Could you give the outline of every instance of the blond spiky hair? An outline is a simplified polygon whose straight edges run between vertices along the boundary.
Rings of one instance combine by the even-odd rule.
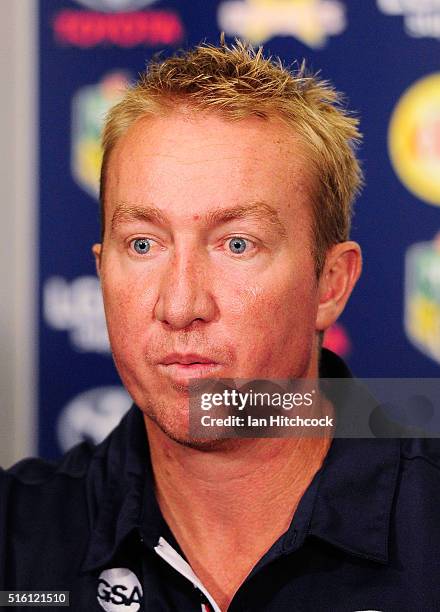
[[[278,118],[284,121],[304,143],[309,154],[308,158],[317,181],[312,198],[316,269],[318,277],[322,271],[327,248],[349,238],[353,202],[362,184],[362,173],[354,151],[361,138],[358,128],[358,120],[342,107],[342,98],[328,82],[307,73],[304,63],[294,71],[284,67],[280,59],[264,58],[262,48],[256,50],[246,43],[236,40],[234,45],[227,46],[222,35],[220,46],[203,44],[191,50],[182,52],[162,61],[156,60],[151,61],[136,83],[127,90],[122,100],[111,109],[106,119],[103,135],[103,159],[101,175],[101,219],[104,226],[105,177],[110,154],[118,140],[138,118],[145,116],[162,116],[181,106],[215,112],[232,121],[238,121],[247,117]]]

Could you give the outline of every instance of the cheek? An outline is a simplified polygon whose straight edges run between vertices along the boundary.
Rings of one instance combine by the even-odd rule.
[[[268,364],[274,360],[281,360],[292,351],[302,350],[307,351],[313,340],[317,305],[317,292],[312,278],[298,278],[296,282],[291,279],[279,279],[268,286],[260,284],[253,284],[245,288],[240,293],[230,292],[236,298],[230,301],[229,308],[224,305],[222,310],[225,319],[230,319],[230,325],[233,330],[234,338],[242,347],[241,352],[254,362],[258,361],[262,364]]]
[[[138,281],[128,275],[116,272],[114,267],[110,273],[101,275],[101,280],[107,324],[112,346],[116,341],[123,350],[129,338],[130,343],[136,342],[136,338],[140,338],[140,331],[144,329],[151,311],[148,303],[152,300],[151,289],[145,286],[141,286]]]

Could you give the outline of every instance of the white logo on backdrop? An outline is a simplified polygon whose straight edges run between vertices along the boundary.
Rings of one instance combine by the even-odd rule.
[[[414,37],[425,37],[440,38],[440,0],[377,0],[377,7],[385,14],[393,16],[404,16],[405,29],[408,35]]]
[[[53,329],[68,332],[71,344],[77,350],[86,352],[109,353],[110,349],[105,320],[101,290],[99,280],[93,276],[81,276],[70,282],[62,277],[55,276],[48,279],[45,283],[43,289],[43,314],[45,322]]]
[[[83,392],[76,396],[62,409],[57,422],[57,438],[61,450],[65,452],[80,442],[87,441],[98,444],[117,426],[121,419],[131,406],[132,400],[124,388],[119,386],[109,386],[105,387],[99,387]]]
[[[338,0],[225,0],[218,5],[218,22],[219,28],[229,35],[237,35],[244,38],[254,44],[264,43],[275,36],[292,36],[312,48],[323,48],[327,42],[328,36],[341,34],[346,29],[345,5]]]
[[[79,3],[88,8],[105,12],[117,12],[132,11],[152,4],[158,0],[75,0]]]

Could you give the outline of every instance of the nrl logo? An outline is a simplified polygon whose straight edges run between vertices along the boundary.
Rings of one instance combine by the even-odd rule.
[[[101,138],[101,131],[105,116],[108,110],[121,99],[128,84],[128,75],[122,72],[115,71],[104,76],[99,83],[83,86],[74,95],[72,101],[72,130],[71,153],[71,170],[74,179],[83,189],[97,200],[99,196],[99,180],[102,157]]]
[[[330,35],[338,35],[346,29],[345,6],[338,0],[226,0],[220,3],[218,10],[218,25],[227,35],[243,37],[253,44],[261,44],[276,36],[291,36],[312,48],[320,48],[324,47]]]

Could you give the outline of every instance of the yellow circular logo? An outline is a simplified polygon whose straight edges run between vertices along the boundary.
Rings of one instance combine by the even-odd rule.
[[[435,73],[419,80],[404,93],[398,103],[391,118],[389,129],[389,150],[392,163],[397,174],[404,185],[419,198],[430,204],[440,205],[440,73]]]

